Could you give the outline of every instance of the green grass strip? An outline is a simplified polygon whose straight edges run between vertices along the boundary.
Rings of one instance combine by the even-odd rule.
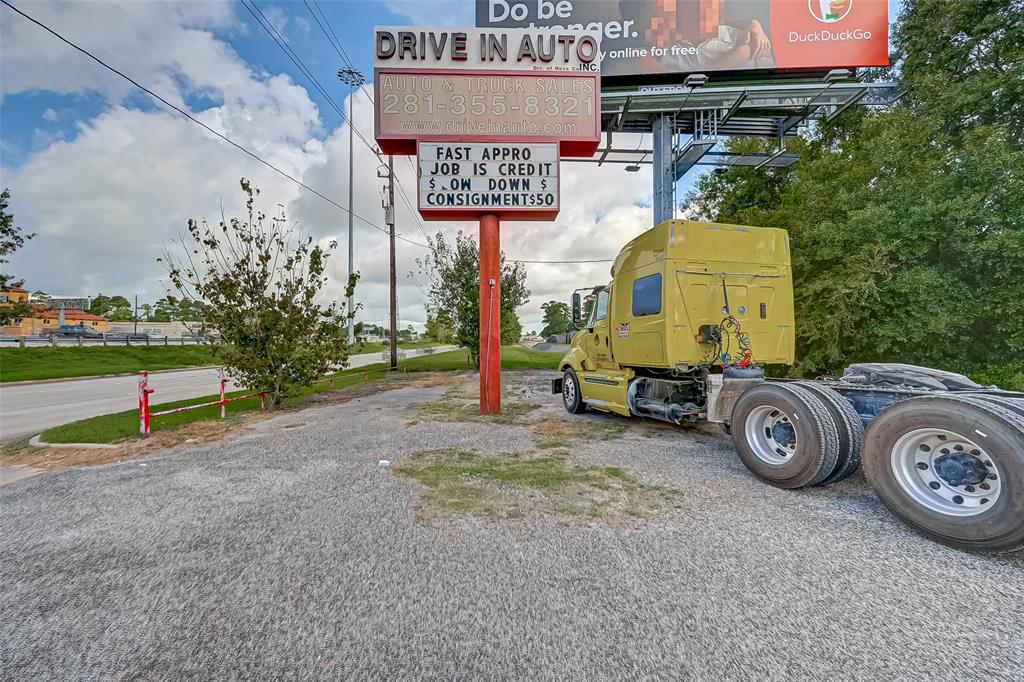
[[[169,346],[126,346],[7,348],[0,348],[0,382],[40,380],[113,374],[134,373],[144,370],[152,371],[209,365],[217,363],[210,348],[203,345]]]
[[[121,412],[84,419],[49,429],[42,433],[42,441],[54,443],[109,443],[139,437],[139,417],[137,408]],[[400,366],[412,372],[468,370],[467,351],[459,350],[434,355],[422,356],[401,361]],[[556,367],[561,354],[536,351],[515,346],[503,347],[503,367],[510,369],[542,369]],[[154,418],[151,423],[151,432],[165,431],[189,423],[220,418],[220,405],[215,405],[198,409]],[[376,381],[388,374],[386,363],[378,363],[368,366],[345,370],[334,375],[336,389],[363,383],[367,374],[370,381]],[[218,394],[184,400],[150,405],[154,412],[216,400]],[[229,416],[260,409],[259,397],[254,397],[227,404],[227,411]],[[311,395],[328,391],[329,387],[325,382],[306,389],[285,401],[285,406],[298,404]],[[242,390],[227,393],[228,397],[242,395],[251,391]],[[158,379],[151,379],[153,386],[158,388]]]

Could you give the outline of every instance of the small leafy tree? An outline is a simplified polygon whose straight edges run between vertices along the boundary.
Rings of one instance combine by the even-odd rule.
[[[448,314],[454,322],[456,340],[459,344],[469,349],[474,362],[478,363],[479,347],[479,250],[475,240],[460,231],[452,243],[440,232],[428,241],[432,254],[416,261],[419,271],[431,283],[427,295],[427,309],[432,315]],[[500,265],[500,313],[502,320],[515,320],[514,329],[501,324],[502,338],[514,334],[517,341],[521,330],[514,310],[528,302],[530,293],[525,284],[526,273],[522,263],[507,263],[502,251]]]
[[[215,354],[225,364],[230,375],[249,387],[268,392],[270,409],[279,409],[283,400],[337,367],[346,365],[349,354],[346,329],[354,310],[346,311],[338,301],[323,306],[315,301],[329,280],[325,275],[328,258],[338,244],[333,241],[325,248],[287,226],[285,214],[269,218],[254,206],[260,191],[243,178],[240,185],[246,197],[246,218],[222,219],[216,227],[189,219],[188,236],[180,240],[181,253],[177,257],[165,249],[163,260],[172,284],[185,299],[202,304],[207,325],[219,332],[220,342],[212,346]],[[357,278],[354,274],[347,284],[345,297],[352,295]]]

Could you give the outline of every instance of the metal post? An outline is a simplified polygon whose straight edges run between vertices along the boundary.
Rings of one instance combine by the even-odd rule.
[[[673,200],[675,179],[673,164],[673,147],[674,117],[669,115],[660,115],[654,120],[653,127],[653,221],[655,225],[673,218],[674,212]]]
[[[349,126],[349,193],[348,208],[349,212],[348,221],[348,272],[350,280],[354,270],[353,243],[353,190],[354,122],[353,101],[355,88],[362,86],[365,81],[364,75],[355,67],[349,66],[338,69],[338,78],[345,84],[349,86],[348,122]],[[348,341],[350,345],[355,343],[354,326],[354,317],[350,317],[348,323]],[[348,311],[350,316],[354,308],[353,296],[349,296],[347,300]]]
[[[479,261],[480,265],[479,303],[480,309],[479,331],[480,347],[480,414],[492,414],[501,412],[501,378],[500,374],[501,358],[500,333],[501,326],[500,305],[501,300],[500,279],[500,222],[497,215],[487,214],[480,217]]]
[[[349,184],[348,199],[348,276],[350,282],[354,271],[353,242],[353,214],[354,210],[353,197],[353,158],[354,154],[353,141],[354,118],[352,108],[354,85],[350,84],[349,101],[349,157],[348,180]],[[353,297],[349,296],[347,302],[347,311],[349,315],[348,326],[348,344],[352,345],[355,341],[354,332],[354,317],[351,313],[354,309]]]
[[[138,334],[138,296],[137,293],[134,297],[134,333]]]
[[[394,200],[394,182],[393,157],[389,154],[388,161],[388,207],[386,211],[386,219],[390,218],[388,223],[389,233],[390,277],[390,298],[389,309],[391,338],[390,343],[390,366],[392,370],[397,368],[398,359],[397,338],[397,287],[396,264],[396,248],[395,244],[396,236]]]

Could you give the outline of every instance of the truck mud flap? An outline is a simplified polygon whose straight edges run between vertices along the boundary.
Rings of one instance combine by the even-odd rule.
[[[562,394],[562,388],[563,378],[559,377],[551,380],[551,394]]]

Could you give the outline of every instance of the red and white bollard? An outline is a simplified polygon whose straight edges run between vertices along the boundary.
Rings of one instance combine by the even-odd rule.
[[[150,424],[151,420],[149,400],[149,395],[156,391],[148,388],[148,371],[140,371],[138,381],[138,389],[140,424],[140,436],[144,438],[150,434]]]
[[[218,367],[219,379],[219,393],[221,413],[221,417],[222,419],[226,418],[225,388],[228,381],[224,374],[224,367]]]

